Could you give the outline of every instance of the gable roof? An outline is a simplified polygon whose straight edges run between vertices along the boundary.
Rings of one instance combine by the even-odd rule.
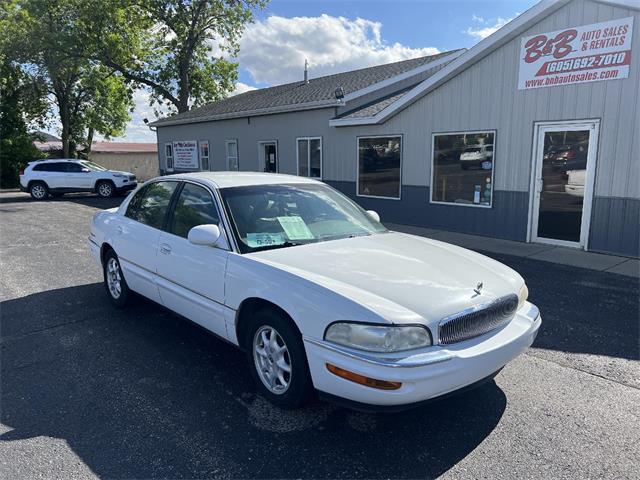
[[[572,0],[543,0],[489,36],[481,41],[431,76],[396,98],[393,102],[386,102],[379,108],[363,112],[356,111],[347,116],[343,116],[330,120],[330,125],[335,127],[374,124],[380,124],[459,74],[491,53],[520,35],[534,25]],[[621,7],[638,9],[640,4],[637,0],[590,0],[598,3],[602,3]],[[367,109],[366,105],[362,110]]]
[[[459,49],[422,57],[381,65],[311,79],[306,83],[302,81],[246,92],[179,114],[158,120],[149,125],[154,126],[164,126],[241,117],[297,110],[335,106],[343,106],[344,102],[337,100],[335,96],[335,89],[341,86],[344,91],[346,100],[358,97],[360,93],[365,94],[388,85],[400,77],[405,78],[452,60],[462,53],[463,49]]]

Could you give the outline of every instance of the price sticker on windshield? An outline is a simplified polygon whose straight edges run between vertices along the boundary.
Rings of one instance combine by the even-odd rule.
[[[315,238],[304,221],[300,216],[279,216],[277,219],[283,229],[285,234],[289,240],[307,240]]]

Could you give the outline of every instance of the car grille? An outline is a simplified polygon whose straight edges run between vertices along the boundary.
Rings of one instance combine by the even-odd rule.
[[[131,174],[128,178],[129,181],[134,181],[136,180],[136,176],[132,175]]]
[[[462,312],[442,320],[439,325],[439,339],[441,344],[452,344],[473,338],[484,334],[507,324],[513,317],[517,309],[518,303],[518,297],[514,293],[500,298],[490,303],[484,304]]]

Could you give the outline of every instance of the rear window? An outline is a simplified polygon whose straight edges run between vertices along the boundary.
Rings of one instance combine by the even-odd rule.
[[[178,182],[172,181],[153,182],[137,192],[128,204],[125,216],[141,223],[155,228],[162,229],[171,198]]]

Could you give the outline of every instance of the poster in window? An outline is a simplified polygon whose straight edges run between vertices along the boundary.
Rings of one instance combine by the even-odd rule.
[[[173,142],[174,164],[174,168],[180,170],[196,170],[199,168],[198,151],[198,146],[197,141],[177,141]]]

